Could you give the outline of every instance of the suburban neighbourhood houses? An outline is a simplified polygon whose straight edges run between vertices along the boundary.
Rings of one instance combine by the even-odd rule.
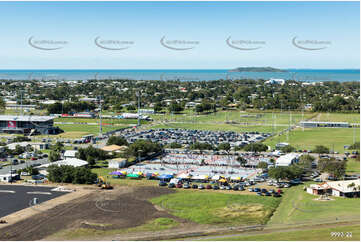
[[[307,193],[315,195],[323,195],[325,194],[334,196],[339,197],[360,197],[360,179],[356,180],[332,181],[325,182],[320,184],[312,184],[308,187],[306,189]]]

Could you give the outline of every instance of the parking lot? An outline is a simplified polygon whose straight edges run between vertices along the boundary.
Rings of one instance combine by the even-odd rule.
[[[220,144],[225,142],[230,144],[233,147],[261,141],[270,136],[270,133],[248,132],[242,133],[238,133],[231,131],[217,131],[195,130],[173,129],[152,129],[143,131],[127,130],[123,130],[120,135],[124,136],[128,142],[132,143],[139,139],[145,139],[150,140],[164,145],[176,142],[185,145],[189,145],[193,143],[198,142],[202,143],[205,142],[217,146]]]
[[[30,186],[12,185],[0,185],[0,218],[18,211],[27,208],[32,205],[34,198],[38,198],[38,203],[42,203],[57,197],[67,194],[66,192],[51,191],[54,187]]]

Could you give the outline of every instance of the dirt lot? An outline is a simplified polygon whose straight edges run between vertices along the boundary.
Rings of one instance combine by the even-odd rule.
[[[89,194],[60,205],[8,226],[4,228],[0,228],[0,240],[40,240],[57,232],[64,229],[75,228],[91,228],[108,230],[128,228],[138,226],[149,220],[160,217],[174,217],[164,211],[155,208],[147,199],[169,193],[174,192],[169,189],[163,189],[156,187],[117,187],[113,190],[106,191],[96,190]],[[100,224],[107,226],[98,226]]]

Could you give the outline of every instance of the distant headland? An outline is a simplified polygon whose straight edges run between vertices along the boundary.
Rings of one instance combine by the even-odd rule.
[[[228,70],[231,72],[287,72],[287,70],[284,70],[271,67],[239,67],[234,69]]]

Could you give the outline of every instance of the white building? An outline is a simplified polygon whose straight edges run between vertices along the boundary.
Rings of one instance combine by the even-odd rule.
[[[288,153],[288,154],[281,156],[276,160],[276,167],[281,166],[289,166],[293,164],[298,162],[300,155],[301,154],[293,153]]]
[[[359,197],[360,195],[360,179],[355,180],[333,181],[332,181],[321,183],[323,184],[312,184],[308,187],[307,188],[307,193],[309,193],[315,195],[319,195],[326,194],[339,197],[355,197],[353,196]]]
[[[350,127],[349,123],[347,122],[327,122],[309,121],[301,121],[300,124],[301,127],[310,128],[321,127],[325,127],[342,128],[346,128]]]
[[[283,79],[275,79],[273,78],[265,82],[265,84],[269,84],[273,85],[271,84],[283,85],[285,84],[285,80]]]
[[[67,165],[75,167],[79,167],[88,165],[88,162],[80,159],[74,158],[65,158],[67,159],[57,161],[55,162],[50,163],[39,166],[39,168],[46,168],[50,166],[51,165],[56,165],[60,166],[63,165]]]
[[[79,151],[76,150],[66,150],[63,155],[64,159],[70,158],[74,158],[76,157],[76,153]]]
[[[108,163],[108,167],[111,168],[123,168],[126,164],[127,160],[124,158],[117,158],[110,160]]]

